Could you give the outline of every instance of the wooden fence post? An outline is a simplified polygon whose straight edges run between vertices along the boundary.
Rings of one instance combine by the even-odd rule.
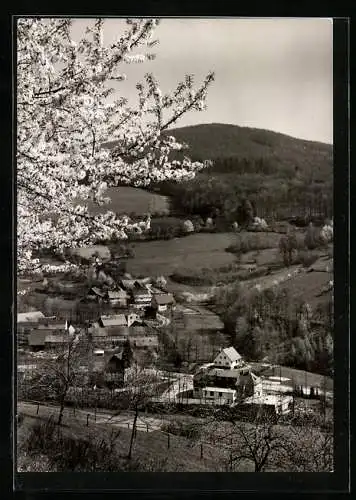
[[[170,435],[168,432],[167,436],[168,440],[167,438],[167,447],[169,450],[170,446]]]
[[[200,459],[203,459],[203,445],[201,442],[200,449]]]
[[[146,432],[149,432],[149,428],[147,423],[146,426]]]
[[[87,414],[86,421],[86,426],[89,426],[89,420],[90,414]]]
[[[38,402],[37,404],[37,408],[36,412],[37,416],[39,413],[39,406],[40,406]]]

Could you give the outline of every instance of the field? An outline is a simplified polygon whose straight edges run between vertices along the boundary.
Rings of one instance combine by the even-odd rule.
[[[97,206],[92,203],[89,204],[89,209],[91,213],[100,213],[106,210],[111,210],[120,214],[129,214],[134,213],[138,215],[143,215],[150,211],[151,214],[158,213],[169,214],[169,201],[167,197],[151,193],[143,189],[130,187],[119,187],[117,188],[109,188],[107,191],[107,196],[111,198],[111,203],[102,207]]]
[[[323,288],[327,285],[329,281],[333,279],[333,274],[325,272],[312,272],[310,273],[303,273],[284,283],[284,287],[291,293],[292,297],[297,300],[301,298],[309,303],[313,307],[331,298],[331,291],[319,296]]]
[[[234,242],[235,235],[232,233],[198,233],[181,238],[163,241],[153,241],[136,243],[134,248],[135,258],[127,262],[127,271],[135,275],[161,275],[168,276],[177,271],[188,274],[190,270],[194,270],[208,268],[215,268],[230,264],[235,261],[235,256],[225,251],[226,248]]]
[[[199,458],[201,450],[199,445],[192,445],[191,440],[180,436],[170,435],[168,440],[168,434],[157,430],[152,432],[138,431],[134,444],[133,459],[137,458],[147,466],[153,459],[164,464],[164,471],[169,472],[183,471],[190,472],[224,471],[224,463],[227,464],[228,457],[225,451],[217,446],[204,445],[203,458]],[[64,433],[73,437],[93,440],[99,436],[103,438],[108,437],[113,426],[109,425],[91,423],[89,427],[85,427],[85,421],[74,417],[64,419],[65,427],[62,428]],[[124,456],[128,449],[131,435],[131,430],[120,427],[115,428],[121,430],[116,443],[116,448],[120,455]],[[22,441],[38,418],[28,415],[24,419],[18,434],[18,442]],[[241,471],[248,471],[251,464],[241,464]],[[43,406],[39,412],[43,414]]]

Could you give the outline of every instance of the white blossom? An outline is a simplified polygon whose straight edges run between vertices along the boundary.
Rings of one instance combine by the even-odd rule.
[[[75,43],[71,40],[70,19],[19,18],[17,29],[17,210],[18,230],[17,253],[19,273],[38,270],[39,262],[34,259],[34,251],[41,248],[51,248],[57,251],[67,247],[88,245],[101,238],[110,238],[113,233],[124,239],[133,224],[111,212],[93,216],[88,212],[87,201],[92,200],[101,206],[107,201],[106,188],[122,184],[147,187],[150,183],[170,179],[179,181],[191,178],[205,165],[186,158],[182,161],[171,161],[169,152],[182,148],[178,142],[162,135],[162,131],[177,122],[181,114],[197,109],[198,103],[205,101],[208,87],[213,80],[213,74],[208,74],[201,86],[192,91],[192,81],[185,80],[170,94],[163,96],[156,79],[147,73],[144,82],[138,84],[139,104],[137,108],[130,107],[123,97],[109,103],[107,99],[113,90],[107,83],[123,74],[120,67],[128,62],[149,62],[153,56],[146,51],[153,45],[153,33],[159,21],[150,19],[134,19],[128,21],[126,30],[111,46],[105,46],[103,38],[103,20],[98,20],[87,30],[83,39]],[[106,141],[116,140],[116,147],[109,150],[102,146]],[[151,120],[142,120],[146,114]]]

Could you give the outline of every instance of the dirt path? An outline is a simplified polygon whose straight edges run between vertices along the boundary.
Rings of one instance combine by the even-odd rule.
[[[64,411],[63,423],[65,424],[73,421],[73,419],[86,425],[92,423],[107,425],[117,427],[122,427],[128,429],[132,429],[134,417],[133,413],[123,412],[117,415],[99,409],[96,411],[92,409],[75,409],[66,407]],[[18,413],[23,413],[30,416],[36,416],[44,418],[48,418],[53,415],[57,418],[59,411],[59,406],[53,405],[40,404],[39,407],[36,403],[32,403],[20,401],[18,404]],[[160,430],[163,422],[163,420],[156,417],[147,416],[143,413],[137,420],[137,431],[151,432]]]

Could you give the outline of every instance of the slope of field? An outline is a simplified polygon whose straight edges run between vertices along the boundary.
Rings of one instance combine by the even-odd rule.
[[[165,471],[170,472],[184,471],[191,472],[224,471],[224,467],[228,462],[228,455],[223,447],[205,445],[203,459],[200,454],[201,450],[199,445],[195,445],[187,438],[170,434],[168,443],[168,437],[167,433],[156,430],[149,432],[138,430],[134,443],[133,458],[139,458],[141,463],[150,464],[153,460],[164,464]],[[87,439],[91,440],[100,437],[108,439],[112,428],[120,429],[120,434],[116,442],[116,449],[123,457],[128,451],[132,430],[108,424],[95,424],[92,419],[90,425],[86,427],[86,418],[81,419],[79,412],[77,416],[64,417],[64,425],[62,429],[65,435],[74,437],[78,439]],[[24,420],[18,432],[18,443],[24,440],[31,428],[38,419],[27,410],[21,412],[24,416]],[[43,405],[40,410],[40,415],[44,420],[49,414]],[[250,463],[242,462],[240,471],[249,471]],[[142,417],[146,421],[150,420],[146,417]]]
[[[252,159],[262,158],[272,160],[274,164],[282,170],[289,167],[293,168],[298,167],[302,173],[308,173],[312,171],[317,179],[330,179],[332,175],[333,149],[331,145],[298,139],[282,134],[266,130],[244,127],[235,125],[212,123],[178,128],[170,130],[169,134],[175,136],[177,140],[184,142],[189,145],[188,154],[195,158],[210,159],[236,157]]]
[[[158,275],[162,274],[168,276],[179,270],[180,272],[189,274],[189,270],[220,267],[234,262],[235,256],[225,251],[228,246],[233,244],[235,235],[232,233],[200,233],[187,236],[183,238],[160,241],[151,241],[136,243],[134,248],[135,258],[131,259],[127,262],[127,271],[135,275]]]
[[[152,213],[169,213],[169,201],[167,197],[151,193],[143,189],[124,186],[126,187],[109,188],[106,195],[111,198],[111,202],[107,205],[100,207],[92,203],[88,204],[90,212],[94,214],[104,212],[102,211],[111,210],[120,214],[129,214],[134,213],[138,215],[143,215],[148,212]]]

